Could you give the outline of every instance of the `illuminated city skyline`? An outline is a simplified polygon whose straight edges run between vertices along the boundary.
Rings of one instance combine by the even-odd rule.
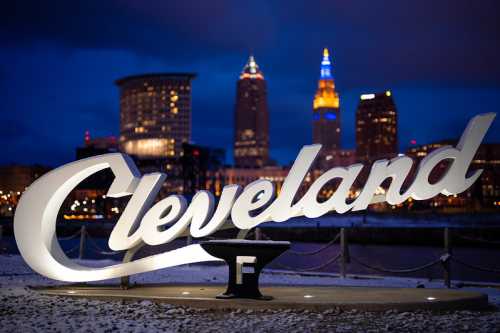
[[[476,112],[496,112],[500,98],[500,48],[496,34],[499,10],[497,2],[446,1],[440,4],[421,2],[370,3],[370,11],[362,3],[312,2],[306,6],[290,0],[285,16],[280,4],[256,0],[251,3],[231,4],[213,4],[196,8],[175,3],[152,2],[148,4],[109,3],[96,5],[92,2],[66,3],[10,2],[3,5],[0,33],[4,46],[0,55],[0,94],[3,116],[0,137],[5,146],[0,163],[40,163],[55,166],[73,160],[75,146],[80,144],[83,133],[88,129],[95,137],[119,134],[119,90],[112,84],[118,77],[153,72],[195,72],[199,76],[193,83],[192,118],[192,138],[195,143],[232,150],[235,91],[234,80],[248,54],[255,53],[266,74],[270,115],[270,155],[282,164],[289,163],[303,144],[311,143],[311,100],[317,88],[319,52],[327,45],[334,53],[335,83],[341,93],[342,120],[341,137],[343,148],[355,148],[355,111],[361,94],[389,90],[393,91],[399,114],[400,149],[404,152],[413,138],[420,144],[453,137],[462,130],[461,126]],[[500,125],[496,120],[485,141],[500,142]],[[437,132],[433,126],[414,126],[418,123],[446,123]]]

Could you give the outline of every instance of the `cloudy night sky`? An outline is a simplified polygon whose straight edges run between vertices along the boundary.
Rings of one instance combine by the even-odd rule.
[[[404,152],[412,138],[421,143],[459,136],[470,118],[477,113],[500,111],[500,1],[274,1],[257,0],[249,1],[111,1],[5,1],[0,6],[0,85],[1,111],[0,136],[2,144],[0,163],[39,163],[55,166],[75,159],[75,147],[82,144],[85,129],[93,136],[119,135],[119,98],[115,80],[124,76],[152,72],[195,72],[198,76],[193,84],[193,141],[198,144],[226,148],[231,163],[236,80],[249,54],[253,53],[268,82],[268,101],[271,118],[271,155],[280,163],[291,162],[302,145],[311,143],[312,100],[316,87],[323,47],[329,47],[333,56],[334,74],[341,101],[343,144],[345,148],[354,148],[354,115],[360,94],[391,89],[398,108],[400,149]],[[500,142],[500,120],[496,119],[486,139],[490,142]]]

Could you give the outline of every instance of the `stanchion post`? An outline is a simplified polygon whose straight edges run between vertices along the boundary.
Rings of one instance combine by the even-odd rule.
[[[134,256],[134,255],[146,244],[141,241],[139,244],[132,248],[126,251],[126,252],[122,261],[124,263],[126,263],[131,262]],[[125,290],[130,288],[130,276],[127,276],[129,275],[121,277],[121,279],[120,284],[121,288]]]
[[[347,232],[346,228],[341,228],[340,231],[340,240],[341,262],[341,268],[340,266],[341,272],[341,277],[344,278],[346,277],[347,268],[347,264],[350,262],[349,249],[348,247]]]
[[[122,290],[126,290],[130,288],[130,276],[126,275],[128,276],[125,276],[121,277],[120,282],[120,286]]]
[[[79,259],[83,259],[85,247],[85,244],[86,228],[84,224],[81,228],[80,234],[80,238],[79,255]]]
[[[260,228],[256,227],[255,230],[255,240],[260,240],[262,239],[261,230]]]
[[[452,246],[451,231],[449,228],[445,228],[444,231],[444,246],[445,254],[448,258],[441,264],[443,264],[444,272],[444,282],[446,287],[449,288],[451,287],[451,266]]]

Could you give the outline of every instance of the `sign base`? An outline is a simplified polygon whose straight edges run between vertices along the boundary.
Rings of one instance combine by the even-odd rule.
[[[42,294],[48,295],[110,300],[126,300],[131,301],[146,300],[196,308],[223,309],[247,309],[260,310],[271,309],[314,310],[323,311],[331,309],[370,311],[384,311],[391,310],[402,311],[425,310],[447,311],[456,310],[482,310],[488,308],[488,296],[477,292],[447,289],[355,287],[287,287],[283,286],[269,287],[262,287],[263,293],[273,295],[274,299],[265,302],[249,299],[215,299],[214,296],[224,291],[224,285],[140,285],[124,291],[118,286],[105,286],[101,285],[46,287],[36,289]]]

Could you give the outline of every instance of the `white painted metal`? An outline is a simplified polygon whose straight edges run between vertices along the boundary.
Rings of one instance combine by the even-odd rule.
[[[230,214],[233,224],[239,229],[249,229],[267,221],[283,222],[294,216],[319,217],[332,210],[342,213],[352,210],[363,210],[371,203],[385,201],[391,204],[398,204],[411,197],[416,200],[426,200],[440,193],[450,195],[461,193],[471,186],[481,175],[482,170],[475,170],[470,176],[466,173],[483,138],[495,117],[494,113],[480,114],[471,119],[456,147],[447,146],[432,152],[421,161],[415,179],[407,191],[401,194],[401,187],[413,164],[413,160],[405,156],[399,156],[389,161],[385,160],[377,161],[373,164],[367,182],[354,202],[346,204],[348,192],[362,168],[361,163],[345,168],[338,167],[327,171],[317,179],[299,201],[292,204],[298,190],[320,150],[322,145],[303,146],[282,187],[280,195],[276,198],[274,184],[267,180],[258,180],[246,186],[242,192],[239,185],[229,185],[223,188],[221,199],[214,213],[214,199],[211,193],[199,190],[189,205],[182,196],[172,195],[158,202],[150,208],[167,175],[159,173],[147,174],[141,177],[132,160],[124,154],[108,154],[80,160],[57,168],[34,182],[21,197],[14,219],[14,232],[18,247],[25,261],[38,273],[54,279],[73,282],[104,280],[184,264],[218,259],[211,256],[198,245],[191,245],[172,251],[133,261],[102,268],[85,267],[69,260],[60,247],[55,233],[57,215],[64,200],[77,185],[90,176],[103,169],[110,168],[116,177],[106,195],[113,197],[132,196],[111,234],[109,241],[110,248],[114,250],[127,250],[143,242],[150,245],[157,245],[169,242],[189,231],[193,237],[206,237],[224,226]],[[321,203],[317,202],[317,195],[322,186],[335,177],[342,181],[335,193],[326,201]],[[438,182],[430,184],[428,178],[433,168],[442,160],[451,160],[450,167]],[[375,196],[375,191],[386,178],[391,178],[392,182],[385,197]],[[254,215],[256,209],[263,210]]]

